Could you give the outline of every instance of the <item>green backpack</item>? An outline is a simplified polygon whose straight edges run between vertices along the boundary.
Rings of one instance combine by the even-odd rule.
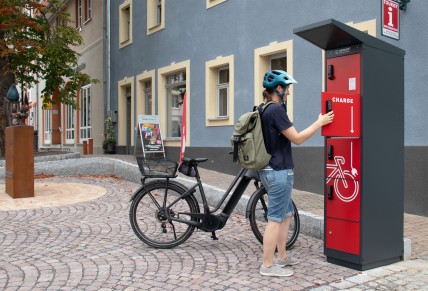
[[[241,115],[234,127],[233,133],[231,137],[231,141],[233,153],[233,162],[236,162],[246,169],[262,169],[268,165],[271,157],[267,152],[265,147],[261,121],[261,116],[266,107],[275,102],[271,101],[262,106],[261,111],[259,108],[254,111],[245,113],[246,114]]]

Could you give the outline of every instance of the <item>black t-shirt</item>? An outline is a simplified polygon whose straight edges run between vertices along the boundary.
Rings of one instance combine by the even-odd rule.
[[[266,107],[262,115],[262,125],[265,145],[267,151],[271,156],[269,165],[272,169],[276,170],[293,169],[294,167],[292,156],[291,142],[282,133],[282,131],[293,126],[292,122],[289,119],[285,106],[282,106],[276,103],[273,103]]]

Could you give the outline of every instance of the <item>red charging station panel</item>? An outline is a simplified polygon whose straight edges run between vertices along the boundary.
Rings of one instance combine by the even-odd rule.
[[[348,94],[360,94],[360,54],[353,54],[327,59],[327,75],[327,87],[329,92],[336,92]]]
[[[329,217],[343,219],[351,221],[360,221],[360,139],[348,138],[326,138],[326,181],[325,186],[326,200],[326,216]]]
[[[360,254],[360,223],[331,218],[326,217],[325,235],[326,247],[330,249],[341,251],[347,253],[358,255]]]
[[[360,180],[360,160],[361,154],[360,147],[360,139],[356,138],[326,138],[326,178],[336,178],[349,179]]]
[[[322,136],[329,136],[352,137],[360,137],[360,96],[333,92],[322,92],[322,115],[330,111],[334,111],[334,119],[332,123],[322,127]]]

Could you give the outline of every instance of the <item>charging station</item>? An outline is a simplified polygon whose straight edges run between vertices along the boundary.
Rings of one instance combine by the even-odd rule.
[[[404,250],[403,238],[404,216],[404,59],[405,51],[381,40],[333,19],[294,29],[294,33],[325,51],[324,67],[325,91],[321,93],[321,110],[323,114],[331,110],[335,113],[334,122],[322,128],[322,134],[325,138],[324,201],[324,252],[329,262],[359,270],[365,270],[396,262],[402,259]]]

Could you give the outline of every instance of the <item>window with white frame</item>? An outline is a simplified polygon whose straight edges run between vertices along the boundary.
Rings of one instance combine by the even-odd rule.
[[[74,142],[75,135],[74,112],[72,105],[66,105],[66,143],[69,144],[73,144]]]
[[[83,23],[82,16],[82,0],[77,0],[76,5],[76,26],[77,28],[81,28]]]
[[[183,96],[182,92],[186,89],[186,72],[182,71],[167,76],[166,81],[167,119],[167,137],[171,138],[180,137],[181,133],[182,119],[182,112]]]
[[[44,112],[43,111],[44,121],[43,119],[44,133],[43,137],[44,141],[44,144],[51,144],[52,138],[52,133],[51,114],[51,110],[43,110]]]
[[[229,90],[229,68],[227,67],[223,67],[218,69],[217,98],[217,113],[218,117],[226,117],[228,116]]]
[[[90,0],[85,0],[85,6],[86,16],[85,21],[87,21],[91,19],[92,17],[92,1]]]
[[[82,87],[80,94],[80,139],[82,140],[86,139],[91,138],[91,92],[90,88],[91,90],[90,84],[86,86]]]

